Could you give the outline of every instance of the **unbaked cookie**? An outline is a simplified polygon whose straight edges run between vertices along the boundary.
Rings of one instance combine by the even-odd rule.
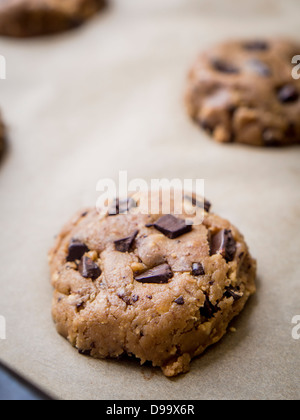
[[[28,37],[51,34],[73,28],[78,26],[105,6],[107,0],[2,0],[0,3],[0,35],[16,37]]]
[[[300,143],[300,80],[294,80],[292,76],[292,58],[300,53],[300,44],[283,40],[257,40],[253,41],[230,42],[214,47],[200,55],[189,74],[186,100],[188,111],[193,120],[213,136],[215,140],[221,143],[235,142],[258,146],[281,146]]]
[[[58,332],[83,354],[98,358],[117,358],[123,354],[137,357],[142,364],[148,361],[161,368],[164,374],[171,377],[188,371],[191,359],[201,354],[209,346],[219,341],[225,333],[230,322],[243,308],[250,295],[255,292],[256,263],[252,258],[242,235],[230,222],[208,212],[210,206],[206,204],[203,223],[199,225],[188,224],[184,216],[179,217],[171,214],[144,215],[136,211],[138,206],[132,199],[129,206],[118,201],[116,214],[109,212],[102,216],[93,208],[77,214],[63,229],[50,253],[51,280],[55,290],[53,301],[53,316]],[[126,214],[119,210],[128,207],[135,209]]]

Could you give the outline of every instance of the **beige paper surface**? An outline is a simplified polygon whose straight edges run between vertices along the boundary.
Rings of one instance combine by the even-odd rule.
[[[49,38],[33,40],[0,40],[0,52],[7,60],[7,81],[0,80],[0,104],[9,127],[10,150],[0,169],[0,286],[0,315],[6,318],[6,340],[0,340],[0,359],[56,397],[66,399],[283,399],[300,397],[300,341],[292,338],[292,318],[300,313],[299,219],[300,215],[300,147],[281,150],[263,150],[235,145],[221,146],[214,143],[188,120],[182,101],[186,73],[199,51],[216,42],[236,37],[289,36],[299,39],[299,21],[300,5],[298,0],[225,0],[116,0],[106,12],[77,31]],[[258,261],[258,291],[239,318],[232,323],[237,333],[229,332],[225,338],[193,363],[189,374],[171,380],[164,377],[159,370],[116,361],[98,361],[81,356],[56,332],[50,315],[52,294],[47,263],[47,252],[60,228],[79,208],[95,204],[97,199],[96,184],[102,178],[118,179],[119,170],[128,170],[128,178],[205,178],[206,195],[213,203],[213,211],[231,220],[244,234],[252,252]]]

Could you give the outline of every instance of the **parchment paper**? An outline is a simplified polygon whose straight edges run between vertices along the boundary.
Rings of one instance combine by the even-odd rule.
[[[187,71],[200,50],[220,41],[237,37],[290,36],[299,39],[299,19],[300,5],[298,0],[150,0],[115,0],[107,11],[80,29],[66,34],[33,40],[0,40],[0,53],[7,59],[7,81],[0,80],[0,104],[9,127],[10,150],[0,168],[0,283],[0,315],[6,318],[7,340],[0,340],[0,359],[56,397],[66,399],[293,399],[300,398],[299,365],[300,340],[292,339],[292,317],[300,315],[299,256],[300,243],[299,218],[300,148],[265,150],[236,145],[222,146],[214,143],[188,120],[182,101]],[[62,225],[80,208],[95,204],[98,197],[96,186],[98,180],[104,178],[118,179],[119,170],[127,170],[129,178],[205,178],[206,196],[213,202],[213,211],[232,221],[244,234],[252,252],[258,261],[258,292],[232,326],[238,328],[193,363],[190,373],[172,380],[164,378],[159,369],[139,366],[136,362],[99,361],[81,356],[56,332],[50,315],[52,290],[49,280],[47,253]]]

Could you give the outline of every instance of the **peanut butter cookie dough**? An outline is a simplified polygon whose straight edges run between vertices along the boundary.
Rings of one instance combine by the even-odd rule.
[[[150,360],[154,366],[159,366],[167,377],[171,377],[188,371],[191,360],[202,353],[207,347],[219,341],[226,331],[231,320],[240,313],[249,297],[255,292],[256,262],[252,258],[243,237],[231,223],[214,214],[209,213],[210,206],[206,203],[203,223],[199,225],[187,225],[185,216],[180,217],[169,214],[144,215],[137,212],[123,213],[124,208],[137,206],[132,199],[129,204],[118,201],[116,215],[110,212],[102,216],[94,208],[78,213],[63,229],[49,255],[54,294],[53,303],[53,316],[58,332],[67,339],[80,353],[97,358],[117,358],[124,354],[138,358],[142,364]]]
[[[221,143],[235,142],[258,146],[282,146],[300,143],[300,80],[294,80],[292,76],[292,58],[300,53],[300,43],[283,40],[257,40],[253,41],[230,42],[214,47],[200,55],[189,74],[186,100],[188,112],[192,119],[210,134],[217,141]]]
[[[106,5],[106,0],[2,0],[0,3],[0,35],[15,37],[31,37],[56,33],[76,27],[95,14]]]

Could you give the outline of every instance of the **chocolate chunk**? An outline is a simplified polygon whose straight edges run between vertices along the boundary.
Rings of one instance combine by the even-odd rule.
[[[174,275],[170,266],[166,263],[165,263],[147,271],[141,275],[135,277],[135,280],[142,283],[155,283],[159,284],[168,283],[169,281]]]
[[[110,216],[114,216],[119,214],[119,199],[116,199],[111,205],[108,211],[108,215]]]
[[[77,304],[76,303],[76,307],[77,311],[79,311],[83,309],[84,309],[85,305],[85,304],[84,300],[83,302],[81,302]]]
[[[226,292],[225,292],[224,296],[229,298],[232,297],[233,297],[234,301],[236,301],[242,298],[244,293],[240,292],[239,287],[233,288],[235,287],[230,286],[226,288]]]
[[[212,205],[208,200],[205,200],[204,203],[204,208],[207,213],[209,213]]]
[[[199,207],[203,207],[203,201],[197,200],[197,198],[195,197],[185,196],[185,198],[192,202],[192,205],[195,206]],[[207,212],[209,212],[211,208],[212,205],[208,200],[204,199],[204,210]]]
[[[133,234],[128,237],[118,240],[114,242],[116,250],[123,253],[129,252],[132,248],[135,239],[138,234],[138,231],[135,231]]]
[[[212,61],[212,66],[213,64],[214,69],[220,72],[230,74],[237,74],[240,72],[239,69],[231,64],[224,61],[222,60],[216,59]]]
[[[278,90],[278,98],[280,102],[284,104],[296,102],[299,98],[299,93],[294,85],[290,84],[282,87]]]
[[[120,200],[118,197],[112,204],[108,212],[108,215],[111,216],[128,213],[131,209],[137,207],[137,204],[135,200],[131,198],[129,198],[125,200]]]
[[[175,239],[180,236],[189,232],[193,229],[191,225],[187,225],[185,221],[182,219],[177,218],[172,215],[166,215],[162,217],[157,221],[157,222],[153,224],[154,227],[161,232],[166,236],[171,239]]]
[[[251,51],[267,51],[270,47],[268,43],[266,41],[256,40],[257,41],[252,41],[244,43],[243,46],[246,50]]]
[[[139,296],[137,295],[133,295],[132,298],[132,302],[135,303],[139,300]]]
[[[192,266],[192,275],[198,277],[196,276],[201,276],[205,275],[205,271],[203,265],[200,263],[193,263]]]
[[[68,254],[67,259],[68,262],[73,262],[77,260],[80,260],[85,253],[90,251],[89,250],[89,249],[85,244],[78,240],[73,239],[70,243],[68,250]]]
[[[200,314],[206,318],[210,319],[211,318],[212,318],[214,314],[218,312],[220,309],[217,305],[213,305],[210,301],[208,297],[206,295],[206,299],[203,307],[201,308],[200,309]]]
[[[201,128],[210,134],[213,134],[215,127],[212,123],[207,120],[203,119],[199,120],[197,120]]]
[[[210,253],[211,255],[220,254],[225,258],[227,262],[233,261],[236,251],[236,242],[233,237],[231,230],[227,230],[226,229],[222,230],[218,233],[212,236],[210,240]]]
[[[130,299],[125,293],[121,292],[117,293],[117,296],[127,304],[127,305],[131,305],[131,303]]]
[[[101,275],[101,271],[98,265],[88,257],[83,257],[79,265],[79,271],[83,278],[91,278],[92,280],[96,280]]]
[[[253,60],[248,61],[248,65],[250,69],[251,69],[258,74],[264,77],[270,77],[272,74],[270,67],[266,64],[260,60],[256,59],[251,59]]]
[[[88,350],[78,349],[78,353],[81,355],[86,356],[90,356],[91,354],[91,349]]]
[[[265,146],[268,147],[279,147],[282,142],[282,140],[278,138],[278,135],[271,129],[265,129],[262,134]]]
[[[184,303],[184,299],[183,296],[181,296],[175,300],[175,303],[179,305],[184,305],[185,301]]]

